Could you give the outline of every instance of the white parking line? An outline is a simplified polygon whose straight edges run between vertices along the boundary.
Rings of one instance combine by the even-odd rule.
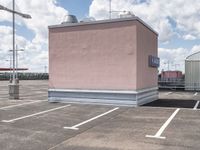
[[[21,106],[26,105],[33,104],[34,103],[38,103],[46,101],[47,100],[41,100],[37,101],[34,101],[20,104],[7,106],[3,107],[0,108],[0,110],[4,110],[7,109]]]
[[[200,102],[200,101],[197,101],[193,109],[193,110],[197,110],[198,106]]]
[[[7,123],[12,123],[16,121],[28,118],[39,115],[50,112],[61,109],[67,107],[72,106],[70,105],[67,105],[63,106],[51,109],[36,113],[30,115],[24,116],[17,118],[9,120],[2,120],[2,122]]]
[[[78,130],[80,129],[78,127],[92,121],[99,118],[112,112],[120,108],[118,107],[115,108],[104,113],[92,118],[82,122],[71,127],[62,127],[65,129]]]
[[[174,92],[170,92],[166,93],[166,95],[169,95],[173,93]]]
[[[174,112],[169,118],[163,125],[155,135],[146,135],[146,137],[151,138],[165,139],[167,137],[162,137],[161,135],[166,128],[170,123],[174,117],[175,117],[178,112],[179,112],[180,108],[179,108],[174,111]]]
[[[193,96],[195,96],[199,93],[197,92],[193,94],[195,95]]]

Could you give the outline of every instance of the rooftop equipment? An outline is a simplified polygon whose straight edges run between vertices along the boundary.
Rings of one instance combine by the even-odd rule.
[[[128,11],[123,11],[119,13],[120,18],[127,18],[135,16],[133,13],[134,12]]]
[[[66,15],[63,22],[60,24],[65,24],[78,23],[78,20],[75,15]]]
[[[90,22],[95,21],[97,20],[93,17],[89,17],[85,18],[79,22]]]

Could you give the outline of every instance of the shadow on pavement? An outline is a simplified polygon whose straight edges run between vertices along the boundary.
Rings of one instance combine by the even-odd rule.
[[[180,108],[194,108],[195,105],[197,101],[195,100],[185,100],[169,99],[159,99],[155,101],[147,104],[143,105],[143,107],[147,106],[150,107],[148,106],[153,107],[165,107]]]

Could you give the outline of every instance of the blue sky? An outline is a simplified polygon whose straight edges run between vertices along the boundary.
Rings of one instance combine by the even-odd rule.
[[[170,61],[170,68],[171,70],[175,69],[174,64],[180,64],[178,69],[184,72],[184,59],[189,55],[200,50],[200,5],[199,0],[192,0],[192,2],[183,0],[176,1],[160,0],[112,0],[112,10],[124,11],[130,11],[135,15],[139,17],[143,20],[159,33],[159,38],[158,53],[161,60],[161,65],[160,70],[162,69],[167,70],[166,62]],[[48,66],[48,25],[57,24],[62,22],[66,14],[72,14],[76,15],[79,21],[89,16],[93,17],[97,20],[108,19],[109,0],[35,0],[31,0],[27,1],[21,0],[16,0],[16,6],[17,10],[30,14],[32,16],[32,20],[26,20],[19,17],[16,18],[16,42],[18,47],[26,49],[20,62],[21,67],[28,67],[32,71],[44,71],[44,66]],[[2,58],[8,59],[7,50],[12,48],[12,16],[8,13],[0,10],[0,51]],[[0,4],[9,8],[12,8],[12,0],[0,0]],[[9,63],[2,59],[0,61],[2,67],[7,67]],[[113,18],[119,17],[117,13],[112,13]]]
[[[64,8],[69,11],[70,14],[75,14],[79,20],[89,15],[89,7],[91,4],[92,0],[59,0],[58,3],[58,5],[62,6]]]

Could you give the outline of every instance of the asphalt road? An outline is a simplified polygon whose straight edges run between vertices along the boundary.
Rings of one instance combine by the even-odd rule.
[[[200,149],[200,110],[200,105],[197,105],[200,98],[200,93],[192,92],[161,91],[159,94],[159,100],[138,108],[110,106],[97,105],[49,103],[47,100],[47,95],[48,81],[22,81],[20,88],[20,100],[8,100],[8,91],[7,82],[0,81],[0,149],[5,150],[167,150],[196,150]]]

